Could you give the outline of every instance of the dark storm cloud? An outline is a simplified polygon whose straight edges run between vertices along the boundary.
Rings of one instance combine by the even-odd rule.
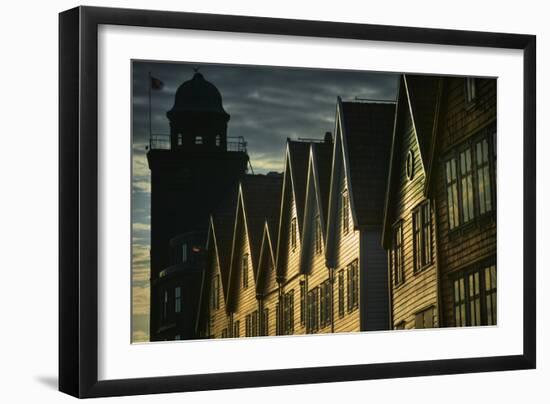
[[[172,108],[175,93],[180,84],[191,79],[194,73],[193,68],[199,67],[206,80],[212,82],[221,92],[225,109],[231,116],[228,126],[228,136],[243,136],[247,142],[250,159],[256,173],[282,170],[286,138],[323,138],[325,132],[334,130],[337,96],[345,101],[357,98],[381,100],[395,100],[398,81],[398,75],[354,71],[284,68],[226,65],[208,65],[181,63],[134,62],[132,80],[133,147],[132,208],[132,267],[133,319],[132,328],[134,341],[148,341],[150,213],[150,175],[145,152],[149,137],[149,74],[165,83],[161,90],[151,90],[151,125],[153,134],[169,134],[169,127],[166,112]]]
[[[252,165],[265,166],[280,170],[282,166],[282,154],[286,138],[322,138],[326,131],[333,131],[337,96],[345,100],[358,98],[385,100],[394,100],[397,86],[397,75],[391,74],[351,71],[224,65],[214,65],[134,62],[133,67],[134,144],[144,150],[149,134],[148,95],[148,73],[164,82],[163,90],[152,90],[152,133],[167,134],[169,129],[166,113],[173,105],[173,97],[179,85],[193,76],[193,68],[198,67],[206,79],[216,85],[222,94],[224,107],[231,116],[228,128],[228,136],[243,136],[247,142]]]

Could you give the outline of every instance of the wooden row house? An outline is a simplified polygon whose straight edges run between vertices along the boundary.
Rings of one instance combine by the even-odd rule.
[[[385,207],[384,228],[382,243],[388,252],[388,266],[390,298],[390,326],[396,329],[422,328],[492,324],[496,324],[496,237],[495,160],[496,81],[492,79],[403,75],[400,81]]]
[[[329,133],[320,141],[286,141],[284,176],[245,176],[230,201],[212,215],[209,235],[207,261],[197,326],[201,336],[214,338],[268,335],[290,335],[329,332],[346,332],[387,329],[389,325],[388,287],[386,254],[379,242],[382,234],[387,162],[389,158],[395,108],[392,103],[343,102],[338,99],[334,137]],[[218,300],[218,277],[221,281],[223,302]],[[230,221],[234,232],[230,235],[228,230]]]

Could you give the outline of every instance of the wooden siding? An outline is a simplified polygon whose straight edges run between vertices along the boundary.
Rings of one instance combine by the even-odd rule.
[[[222,286],[220,269],[219,267],[217,258],[215,254],[210,254],[210,257],[208,265],[209,271],[211,275],[206,279],[209,283],[206,290],[209,290],[209,298],[203,303],[208,305],[209,309],[210,333],[210,337],[215,338],[221,338],[223,329],[228,327],[229,323],[228,315],[227,315],[224,295]],[[211,303],[212,301],[212,295],[214,291],[212,288],[212,279],[217,276],[220,276],[219,304],[218,308],[213,307]]]
[[[466,105],[463,78],[452,78],[446,80],[438,136],[438,151],[442,158],[434,165],[433,182],[434,186],[433,193],[436,199],[438,223],[439,257],[441,269],[442,321],[442,326],[454,326],[452,277],[454,273],[482,261],[487,258],[494,258],[496,254],[497,238],[496,208],[481,219],[474,219],[472,223],[449,232],[449,219],[445,181],[444,157],[460,146],[479,135],[480,131],[495,123],[497,110],[496,95],[496,79],[477,79],[477,99],[473,105]],[[493,195],[497,194],[492,187]]]
[[[423,193],[425,175],[406,96],[402,95],[398,109],[399,114],[396,131],[397,147],[393,152],[398,154],[395,174],[397,186],[394,195],[392,214],[391,213],[392,223],[402,219],[403,231],[404,282],[398,286],[391,282],[392,294],[392,314],[393,325],[405,322],[405,328],[415,328],[415,314],[432,306],[435,308],[435,317],[438,317],[437,311],[438,293],[435,253],[435,241],[433,209],[432,210],[432,264],[415,274],[414,267],[414,259],[412,211],[419,204],[425,200]],[[414,156],[414,174],[411,181],[406,174],[405,163],[410,150]],[[438,326],[436,319],[434,326]]]
[[[338,274],[342,269],[345,273],[344,292],[344,297],[348,297],[348,285],[347,266],[359,259],[360,234],[359,230],[354,230],[350,204],[348,204],[348,211],[344,213],[349,216],[349,231],[344,235],[342,216],[342,200],[341,195],[344,190],[349,190],[343,167],[338,171],[339,173],[334,191],[336,191],[334,217],[334,232],[333,257],[334,261],[335,281],[333,289],[333,294],[334,332],[351,332],[360,331],[360,322],[359,309],[362,305],[361,297],[359,294],[359,308],[349,312],[347,308],[347,299],[345,299],[345,306],[344,315],[340,318],[338,310]],[[362,273],[359,269],[359,284],[361,284]]]

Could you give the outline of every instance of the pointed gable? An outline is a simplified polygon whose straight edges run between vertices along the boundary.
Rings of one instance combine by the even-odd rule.
[[[310,142],[295,141],[289,140],[288,143],[288,154],[290,162],[290,177],[292,181],[293,191],[295,199],[297,214],[297,219],[299,226],[301,226],[305,202],[305,192],[307,177],[307,169],[308,165]]]
[[[403,79],[407,90],[412,121],[414,126],[421,158],[427,179],[429,178],[430,168],[432,163],[432,159],[435,136],[435,132],[437,125],[437,118],[439,107],[440,94],[442,87],[442,78],[433,76],[409,75],[404,75]],[[426,180],[426,185],[430,182]]]
[[[277,285],[275,269],[273,228],[274,229],[276,225],[273,221],[266,220],[264,226],[260,250],[260,256],[258,261],[256,293],[260,295],[264,295],[270,292]]]
[[[433,76],[409,75],[402,75],[399,88],[395,122],[392,139],[392,146],[384,206],[384,225],[382,237],[382,242],[385,248],[388,248],[390,228],[393,222],[392,209],[394,200],[397,196],[399,178],[400,174],[399,169],[402,163],[399,158],[403,142],[401,131],[408,121],[412,124],[421,164],[425,177],[423,188],[424,195],[428,195],[431,169],[433,162],[433,155],[435,148],[435,142],[442,87],[442,78]]]
[[[333,145],[332,141],[326,142],[323,143],[317,143],[312,145],[313,149],[312,157],[315,165],[316,176],[317,180],[318,192],[320,198],[321,212],[325,225],[328,212],[328,204],[330,188],[331,167],[333,151]]]
[[[280,199],[282,177],[277,174],[269,175],[245,175],[239,185],[239,190],[237,206],[237,215],[235,223],[231,256],[228,304],[231,309],[233,302],[237,297],[239,273],[240,269],[238,256],[239,240],[243,237],[247,237],[244,241],[248,246],[250,254],[251,272],[253,277],[252,281],[256,283],[258,265],[264,225],[266,220],[276,220],[271,218],[277,215]]]

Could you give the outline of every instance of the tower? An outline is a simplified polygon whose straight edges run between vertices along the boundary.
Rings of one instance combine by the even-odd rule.
[[[203,266],[202,259],[209,215],[216,205],[246,171],[248,156],[243,138],[227,139],[227,126],[230,116],[224,109],[221,94],[215,86],[206,80],[201,73],[196,72],[192,79],[181,84],[176,93],[173,107],[167,114],[170,126],[170,135],[151,137],[147,155],[151,176],[151,240],[150,341],[194,338],[194,325]]]

